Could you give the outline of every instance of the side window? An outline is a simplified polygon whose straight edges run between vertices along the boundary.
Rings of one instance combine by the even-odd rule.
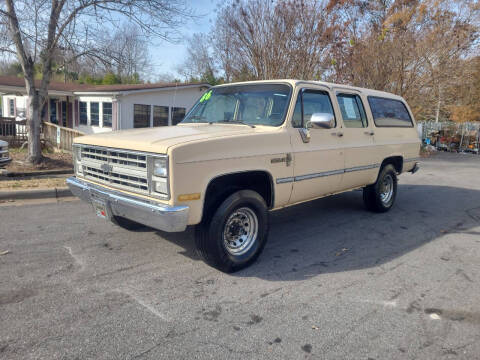
[[[341,112],[343,121],[346,128],[364,128],[368,126],[366,117],[363,105],[361,98],[357,95],[349,94],[338,94],[337,99]]]
[[[185,116],[186,112],[186,109],[182,107],[173,107],[172,110],[172,125],[176,125],[180,122],[182,121]]]
[[[94,126],[99,126],[99,103],[97,102],[90,102],[90,111],[91,125]]]
[[[112,103],[110,102],[104,102],[103,104],[102,102],[103,114],[103,127],[112,127]]]
[[[391,99],[369,96],[368,99],[376,127],[413,127],[412,119],[404,103],[399,100]]]
[[[15,103],[14,99],[9,99],[9,116],[13,117],[14,115],[15,117]]]
[[[87,102],[79,102],[79,121],[81,125],[87,125],[87,121],[88,117],[87,112]]]
[[[153,106],[153,127],[164,126],[168,126],[169,109],[168,106]]]
[[[295,107],[293,116],[292,123],[294,127],[304,127],[314,113],[328,113],[335,116],[330,98],[327,92],[316,90],[304,90],[297,98],[297,102]]]
[[[150,127],[150,105],[136,104],[134,104],[134,128],[143,128]]]

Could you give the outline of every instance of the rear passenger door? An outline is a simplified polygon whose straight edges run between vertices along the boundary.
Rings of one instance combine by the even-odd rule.
[[[336,90],[336,97],[343,124],[343,133],[342,142],[344,146],[344,164],[345,172],[342,179],[341,188],[344,190],[362,186],[375,182],[378,171],[378,167],[375,160],[375,154],[374,131],[371,123],[367,117],[364,104],[364,100],[359,92],[343,90]]]

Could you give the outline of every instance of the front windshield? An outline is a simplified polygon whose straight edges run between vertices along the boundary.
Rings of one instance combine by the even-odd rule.
[[[220,87],[212,89],[205,93],[194,106],[181,123],[242,123],[250,125],[280,126],[284,120],[288,105],[290,96],[290,86],[283,84],[252,84],[250,85],[237,85]]]

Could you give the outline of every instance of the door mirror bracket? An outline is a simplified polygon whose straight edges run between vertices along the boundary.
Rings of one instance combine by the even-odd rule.
[[[303,142],[305,143],[309,143],[310,141],[310,133],[309,129],[305,128],[299,128],[299,132]]]

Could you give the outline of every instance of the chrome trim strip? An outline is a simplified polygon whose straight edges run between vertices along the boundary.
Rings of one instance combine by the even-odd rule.
[[[140,155],[152,155],[158,157],[165,157],[168,155],[166,154],[160,154],[151,152],[147,152],[134,150],[122,148],[115,148],[102,146],[85,144],[80,142],[76,143],[74,143],[73,146],[87,147],[94,148],[99,150],[103,150],[117,152],[127,152],[131,154]]]
[[[74,195],[87,202],[90,203],[98,199],[105,203],[107,213],[126,218],[162,231],[171,232],[180,232],[185,230],[188,223],[188,218],[189,206],[171,206],[151,200],[151,201],[138,197],[129,195],[100,186],[83,181],[75,177],[70,177],[66,181],[71,191]]]
[[[294,177],[288,177],[286,178],[278,178],[276,179],[276,183],[279,184],[294,182]]]
[[[276,183],[279,184],[307,180],[320,177],[324,177],[328,176],[337,175],[349,172],[359,171],[372,169],[380,167],[382,165],[377,163],[378,164],[374,164],[349,168],[334,170],[324,172],[308,174],[293,177],[279,178],[276,179]]]
[[[375,168],[380,167],[381,164],[370,164],[372,165],[360,166],[356,167],[348,168],[345,169],[345,172],[350,172],[366,170]]]
[[[319,177],[323,177],[341,174],[342,174],[346,171],[343,169],[338,169],[340,170],[336,170],[318,173],[309,174],[298,176],[295,177],[295,181],[299,181],[311,179]]]

